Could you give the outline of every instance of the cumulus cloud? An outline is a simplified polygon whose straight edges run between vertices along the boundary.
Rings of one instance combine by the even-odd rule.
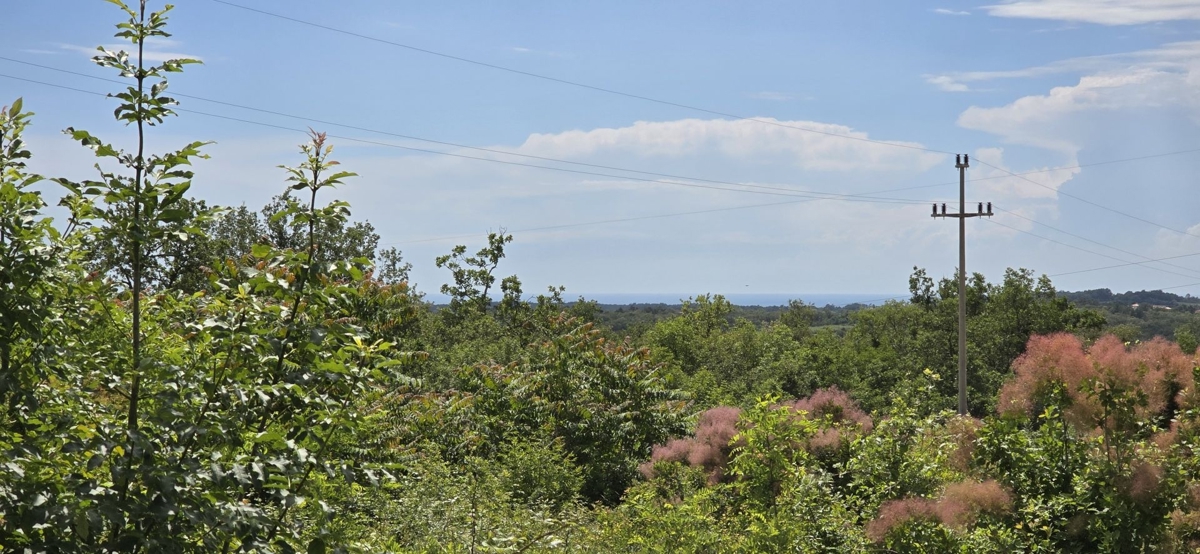
[[[719,287],[729,283],[762,291],[892,291],[901,288],[913,263],[930,266],[929,260],[953,244],[957,228],[930,221],[926,202],[939,195],[949,198],[952,187],[882,195],[919,199],[920,205],[857,203],[691,188],[624,178],[551,171],[426,154],[334,139],[342,166],[361,175],[319,201],[336,197],[350,201],[355,219],[370,219],[386,243],[398,245],[415,265],[414,276],[422,290],[432,291],[448,277],[431,262],[456,243],[478,248],[488,230],[519,231],[504,272],[519,274],[532,292],[550,284],[564,284],[579,292],[614,292],[616,287],[644,292],[730,292]],[[852,194],[945,180],[948,175],[922,176],[924,170],[945,159],[937,154],[837,138],[747,121],[683,120],[534,135],[523,141],[488,146],[497,150],[777,187]],[[246,137],[242,128],[232,128],[207,149],[214,157],[200,164],[193,192],[215,204],[259,206],[286,187],[279,164],[297,164],[300,134]],[[92,176],[90,156],[67,138],[53,133],[30,138],[37,153],[33,170],[76,178]],[[865,137],[872,135],[844,126],[807,122],[785,122]],[[540,160],[514,159],[519,162],[617,175],[615,170],[564,165]],[[514,160],[501,154],[444,148],[449,152],[479,157]],[[838,270],[809,272],[815,259]],[[861,271],[862,258],[881,270]],[[155,135],[164,144],[175,144],[177,137]]]
[[[1200,223],[1183,230],[1186,234],[1181,233],[1167,229],[1159,229],[1155,234],[1151,249],[1151,257],[1158,259],[1179,256],[1188,256],[1189,260],[1184,263],[1195,266],[1200,256],[1194,257],[1200,250]]]
[[[841,135],[870,140],[869,134],[841,125],[804,121],[783,121],[762,117],[762,121],[688,119],[663,122],[638,122],[626,127],[531,135],[520,148],[520,152],[558,158],[618,154],[634,157],[660,157],[675,158],[683,156],[709,157],[717,156],[745,163],[783,163],[806,170],[833,171],[924,171],[943,160],[945,155],[909,148],[898,148],[893,145],[921,148],[921,144],[895,141],[879,144],[829,135]]]
[[[1045,94],[1025,96],[1003,106],[991,107],[973,106],[962,113],[957,121],[960,126],[999,135],[1006,141],[1062,152],[1072,160],[1082,147],[1079,124],[1084,114],[1122,110],[1172,107],[1190,110],[1194,115],[1200,115],[1200,72],[1200,41],[1169,43],[1157,48],[1125,53],[1067,59],[1044,65],[1014,70],[965,72],[926,77],[945,90],[969,90],[969,84],[1006,79],[1025,79],[1070,73],[1081,74],[1076,84],[1054,87]]]
[[[1038,201],[1052,201],[1058,198],[1057,191],[1081,171],[1077,166],[1064,169],[1045,167],[1028,168],[1017,171],[1007,166],[1002,148],[979,148],[975,154],[975,161],[987,162],[984,164],[973,164],[971,174],[973,194],[978,195],[983,200],[988,200],[998,203],[1021,203],[1025,205]],[[1030,175],[1014,176],[1008,172]],[[1053,202],[1044,207],[1053,208]]]
[[[1193,70],[1171,71],[1142,67],[1133,67],[1125,70],[1105,72],[1082,77],[1076,85],[1052,88],[1048,94],[1027,96],[1004,106],[988,108],[972,107],[963,112],[957,121],[960,126],[999,135],[1007,141],[1061,152],[1073,159],[1082,147],[1078,116],[1091,112],[1170,107],[1200,108],[1200,75]]]
[[[990,16],[1084,22],[1111,26],[1141,24],[1177,20],[1200,20],[1200,4],[1192,0],[1018,0],[1001,4],[984,6]]]

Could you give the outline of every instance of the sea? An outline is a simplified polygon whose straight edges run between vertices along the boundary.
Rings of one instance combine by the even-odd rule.
[[[855,303],[873,305],[880,305],[889,300],[905,300],[910,297],[910,293],[731,293],[722,295],[731,303],[740,306],[783,306],[796,299],[821,307],[828,305],[843,306]],[[571,300],[581,296],[588,300],[594,300],[602,304],[659,304],[678,305],[682,300],[695,296],[694,294],[674,293],[598,293],[586,294],[579,295],[567,294],[564,299]]]
[[[888,300],[908,300],[910,293],[731,293],[723,295],[730,303],[740,306],[785,306],[794,298],[819,307],[830,305],[839,307],[851,304],[881,305]],[[571,302],[582,296],[585,300],[593,300],[605,305],[656,304],[678,305],[685,299],[692,298],[696,294],[678,293],[579,293],[568,290],[564,295],[564,300]],[[449,298],[440,294],[427,294],[424,300],[440,305],[447,303]]]

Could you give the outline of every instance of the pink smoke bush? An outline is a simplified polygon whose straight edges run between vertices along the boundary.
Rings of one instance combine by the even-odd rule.
[[[1144,393],[1147,405],[1138,409],[1141,417],[1172,416],[1175,410],[1191,403],[1188,395],[1193,387],[1192,369],[1196,362],[1196,354],[1185,354],[1174,344],[1160,338],[1128,347],[1119,339],[1111,335],[1102,338],[1086,350],[1078,338],[1069,334],[1030,337],[1025,353],[1013,362],[1014,377],[1000,390],[998,409],[1001,413],[1022,413],[1033,415],[1052,400],[1048,396],[1055,386],[1060,386],[1068,404],[1065,410],[1066,418],[1081,431],[1090,431],[1098,425],[1102,407],[1086,391],[1089,383],[1102,383],[1108,387]]]

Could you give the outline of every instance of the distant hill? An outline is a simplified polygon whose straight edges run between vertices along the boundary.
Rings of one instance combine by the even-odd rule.
[[[1148,306],[1164,306],[1173,308],[1200,306],[1200,298],[1189,295],[1183,296],[1160,290],[1142,291],[1132,291],[1121,293],[1113,293],[1109,288],[1097,289],[1073,292],[1059,292],[1060,295],[1078,304],[1086,305],[1103,306],[1116,304],[1121,305],[1129,305],[1136,304]]]

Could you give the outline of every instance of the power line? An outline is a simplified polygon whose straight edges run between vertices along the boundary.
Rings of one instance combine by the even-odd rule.
[[[740,210],[764,207],[791,205],[821,200],[821,198],[769,203],[671,213],[592,221],[588,222],[554,225],[513,230],[512,233],[527,233],[604,224],[648,220]],[[421,239],[380,243],[383,246],[401,244],[427,243],[478,237],[480,233],[470,233]],[[889,190],[875,192],[890,192]]]
[[[1094,255],[1118,261],[1130,265],[1142,265],[1150,263],[1152,261],[1133,262],[1073,245],[1008,225],[999,222],[993,219],[987,219],[988,222],[1028,235],[1053,243]],[[1146,266],[1146,268],[1170,274],[1195,279],[1194,275],[1183,274],[1154,266]]]
[[[770,195],[777,196],[870,203],[917,205],[926,202],[896,198],[856,196],[824,193],[828,196],[819,196],[797,192],[792,189],[754,185],[740,185],[760,189],[769,189],[786,192],[772,192],[768,190],[738,189],[658,179],[651,179],[522,163],[412,147],[359,138],[335,135],[327,135],[331,138],[353,142],[466,159],[566,173],[605,177],[633,181],[714,190]],[[189,109],[175,108],[177,112],[190,113],[215,118],[306,134],[306,130]],[[108,97],[107,94],[4,74],[0,74],[1,77],[98,96]]]
[[[741,189],[693,184],[661,179],[647,179],[635,177],[536,165],[405,146],[337,135],[328,136],[349,141],[396,148],[413,151],[516,166],[653,183],[658,183],[706,189],[822,199],[886,203],[919,204],[923,201],[894,198],[875,197],[856,194],[823,192],[781,187],[686,177],[679,178],[732,185],[745,188]],[[603,166],[506,152],[497,150],[461,145],[454,145],[472,149],[579,165],[608,168],[613,170],[656,175],[653,173],[610,166]],[[304,133],[304,130],[194,110],[175,108],[178,112],[191,113],[256,125]],[[99,96],[109,96],[103,93],[4,74],[0,74],[1,77],[57,88]],[[196,97],[192,98],[304,120],[352,128],[356,127],[327,122],[300,116],[294,116]],[[941,185],[924,185],[889,190],[895,192]],[[401,135],[394,135],[441,144],[453,144]],[[103,80],[124,84],[119,81],[97,78]],[[384,134],[393,134],[381,131],[371,131]],[[176,94],[182,98],[186,95]],[[775,193],[763,191],[780,191]]]
[[[1132,262],[1123,264],[1086,269],[1060,273],[1049,275],[1049,277],[1056,277],[1090,272],[1117,268],[1126,267],[1133,265],[1137,265],[1143,262]],[[1200,256],[1200,252],[1193,253],[1154,259],[1150,261],[1159,261],[1183,258],[1189,257]]]
[[[348,141],[420,152],[538,169],[655,183],[737,192],[743,192],[807,198],[803,201],[776,203],[647,216],[525,229],[520,232],[527,232],[590,225],[660,218],[788,204],[825,199],[877,203],[918,204],[923,202],[903,199],[875,197],[863,195],[827,193],[812,191],[798,191],[794,189],[737,183],[689,177],[680,177],[687,179],[730,184],[738,186],[778,191],[782,193],[774,193],[751,190],[714,187],[656,179],[644,179],[633,177],[534,165],[417,148],[350,137],[332,135],[330,137]],[[309,121],[447,145],[504,154],[541,159],[579,165],[593,165],[573,161],[539,157],[426,139],[288,114],[206,98],[176,93],[175,96],[184,97],[265,113]],[[188,109],[178,108],[177,111],[301,133],[305,130]],[[1,77],[107,98],[108,94],[8,75],[0,74]],[[119,84],[123,82],[4,57],[0,59]],[[1106,245],[1050,226],[1005,210],[1000,210],[1043,226],[1102,246],[1140,257],[1144,256]],[[1192,149],[1096,163],[1088,165],[1103,165],[1192,152]],[[1097,253],[1001,224],[1006,227],[1046,240],[1119,261],[1126,261],[1118,258]],[[446,240],[476,236],[472,234],[390,243],[397,244]],[[669,175],[610,166],[595,166],[615,170],[654,175]],[[878,192],[894,192],[944,185],[938,184],[887,190]],[[1156,261],[1148,258],[1146,262],[1133,262],[1124,265],[1139,265]],[[1022,176],[1003,170],[1013,176]],[[1037,171],[1051,171],[1060,168]]]
[[[430,55],[474,65],[562,84],[654,103],[740,120],[757,122],[812,133],[876,144],[942,154],[953,154],[950,152],[896,142],[885,141],[836,133],[782,123],[777,121],[743,116],[617,90],[535,73],[422,48],[288,16],[222,0],[210,0],[216,3],[320,29]]]
[[[1069,232],[1022,215],[1012,211],[996,208],[996,210],[1047,228],[1054,231],[1100,246],[1107,248],[1129,255],[1147,260],[1147,263],[1154,262],[1195,273],[1198,271],[1189,267],[1164,262],[1160,260],[1156,260],[1144,255],[1105,244],[1074,233]],[[1192,275],[1195,277],[1200,277],[1196,275]]]
[[[703,178],[582,162],[469,145],[411,135],[287,113],[215,99],[175,92],[171,96],[190,99],[309,122],[368,132],[398,138],[517,157],[662,177],[740,186],[749,186],[744,184]],[[968,179],[969,183],[1008,178],[1013,175],[1019,177],[1043,173],[1108,165],[1200,152],[1200,148],[1195,148],[1068,166],[1061,166],[1004,175]],[[13,58],[0,56],[0,60],[115,84],[126,85],[124,81],[102,77]],[[904,188],[889,189],[887,193],[947,186],[958,183],[952,181]],[[856,196],[851,194],[828,193],[814,190],[779,187],[806,193],[842,196]]]
[[[755,185],[688,176],[640,170],[608,165],[595,164],[468,145],[404,134],[303,116],[176,92],[171,92],[172,96],[190,99],[314,123],[334,126],[393,137],[504,155],[567,164],[670,178],[746,187],[763,187]],[[126,85],[126,82],[7,57],[0,56],[1,60],[115,84]],[[851,194],[843,194],[784,187],[765,187],[774,190],[786,190],[807,193],[840,196],[858,196]],[[933,184],[890,190],[894,192],[945,186],[942,184]]]
[[[1200,237],[1200,235],[1173,228],[1157,222],[1153,221],[1106,206],[1060,190],[1032,180],[1024,176],[1012,172],[1008,170],[980,160],[980,163],[1040,187],[1070,198],[1080,201],[1116,214],[1180,234],[1184,235]]]
[[[749,205],[682,212],[593,221],[577,223],[545,226],[513,230],[512,233],[528,233],[605,224],[637,221],[702,214],[766,207],[789,205],[810,202],[816,199],[807,199],[792,201]],[[380,245],[410,244],[445,241],[479,237],[479,233],[464,234],[384,243]]]

